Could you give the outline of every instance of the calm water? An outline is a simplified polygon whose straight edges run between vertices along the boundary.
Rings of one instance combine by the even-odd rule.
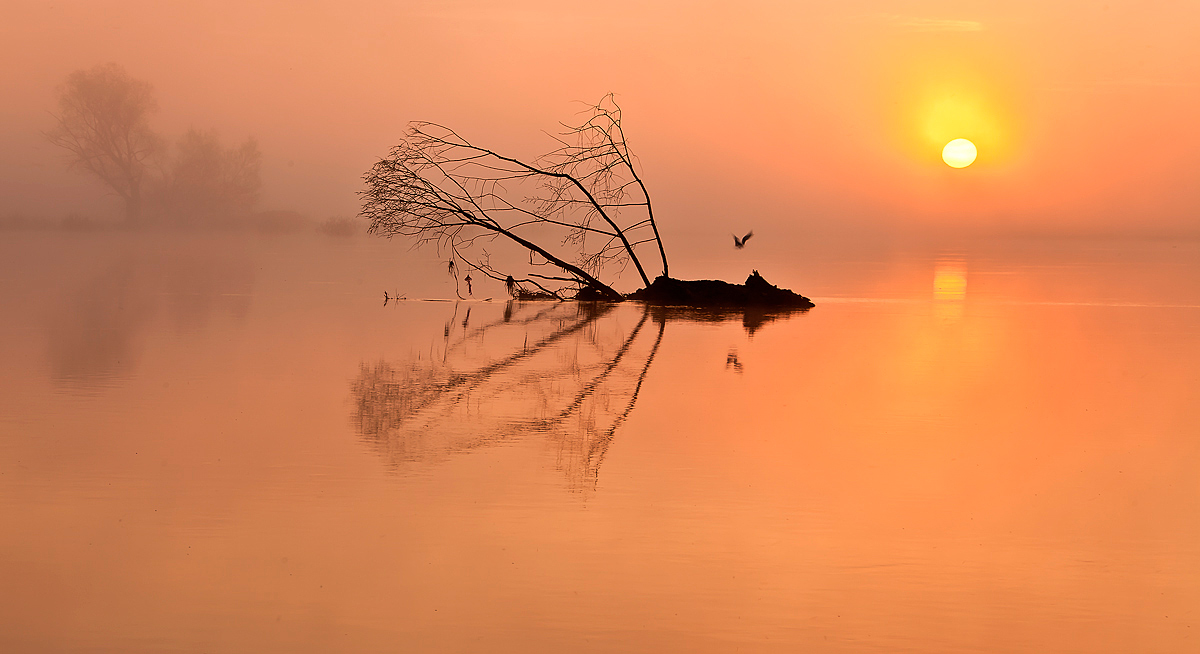
[[[1190,652],[1200,645],[1200,245],[1180,242],[1010,241],[939,247],[915,244],[810,252],[794,259],[680,261],[680,274],[738,279],[757,266],[768,279],[815,297],[817,308],[793,315],[690,314],[542,303],[416,301],[455,294],[436,264],[383,241],[291,237],[3,233],[0,244],[0,650],[7,652]],[[411,298],[383,306],[383,290]]]

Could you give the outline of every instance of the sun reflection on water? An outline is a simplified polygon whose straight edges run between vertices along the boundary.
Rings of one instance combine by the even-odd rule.
[[[966,293],[967,283],[965,262],[961,260],[943,260],[936,263],[934,278],[934,299],[941,301],[962,301]]]
[[[941,259],[936,262],[934,272],[933,293],[936,315],[943,318],[956,318],[961,317],[967,288],[967,269],[965,261],[961,259]]]

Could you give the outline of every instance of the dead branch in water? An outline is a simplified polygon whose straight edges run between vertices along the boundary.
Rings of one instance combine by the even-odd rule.
[[[417,246],[433,245],[444,256],[505,285],[515,297],[522,293],[561,299],[582,293],[588,298],[618,301],[623,297],[608,282],[610,270],[632,263],[645,287],[652,283],[638,254],[638,246],[656,243],[664,277],[668,272],[666,256],[654,217],[652,202],[626,141],[621,122],[621,110],[610,94],[585,112],[586,119],[556,137],[557,148],[529,163],[471,143],[449,127],[427,122],[411,123],[406,138],[366,173],[361,215],[370,220],[369,233],[409,238]],[[519,266],[510,255],[504,264],[494,265],[486,246],[494,244],[527,251],[527,264]],[[534,272],[543,265],[557,270],[550,274]]]

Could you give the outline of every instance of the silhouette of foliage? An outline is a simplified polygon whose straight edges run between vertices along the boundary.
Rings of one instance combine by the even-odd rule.
[[[223,220],[248,214],[257,201],[260,185],[261,154],[253,137],[232,148],[224,148],[215,131],[191,129],[170,148],[150,127],[149,117],[158,109],[151,84],[133,78],[119,65],[111,63],[71,73],[57,92],[58,113],[54,114],[55,124],[44,136],[70,153],[70,166],[86,172],[99,179],[123,200],[126,224],[138,224],[150,214],[155,218],[188,222]]]
[[[131,78],[121,66],[111,63],[71,73],[57,93],[58,113],[54,115],[56,123],[45,135],[54,144],[70,152],[70,166],[87,172],[99,179],[123,200],[126,223],[133,224],[140,221],[142,212],[142,187],[148,160],[160,147],[161,141],[149,127],[149,117],[157,108],[151,84]]]
[[[211,221],[218,218],[239,216],[247,213],[256,205],[261,184],[260,171],[261,156],[255,139],[249,138],[240,145],[225,149],[215,131],[191,129],[176,144],[174,154],[158,186],[156,194],[160,210],[169,216],[183,222]]]
[[[533,290],[561,299],[572,291],[596,299],[619,300],[623,297],[610,284],[609,271],[632,262],[644,286],[651,282],[637,251],[639,246],[656,243],[664,276],[668,273],[666,256],[655,221],[651,199],[628,147],[621,121],[621,111],[610,94],[584,112],[585,120],[556,137],[557,148],[529,163],[474,144],[448,127],[428,122],[411,123],[406,138],[367,172],[361,214],[370,220],[369,232],[411,239],[416,246],[432,245],[452,260],[495,280],[505,282],[513,296]],[[519,264],[520,256],[494,261],[486,246],[501,243],[525,252],[528,266]],[[540,265],[557,269],[549,274],[538,272]]]

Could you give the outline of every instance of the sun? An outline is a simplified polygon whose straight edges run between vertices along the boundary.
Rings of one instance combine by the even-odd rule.
[[[977,149],[974,143],[966,139],[958,138],[947,143],[942,150],[942,157],[945,163],[954,168],[963,168],[972,164],[975,160],[977,156]]]

